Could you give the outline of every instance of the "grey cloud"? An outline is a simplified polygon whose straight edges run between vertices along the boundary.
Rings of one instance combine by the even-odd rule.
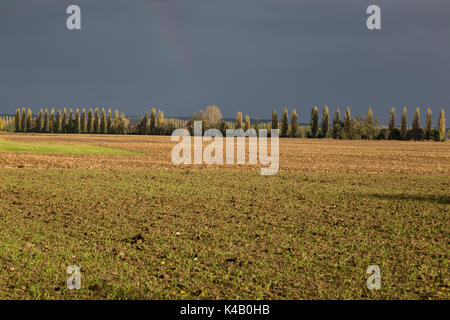
[[[167,115],[191,115],[193,111],[208,104],[218,104],[226,117],[233,117],[238,109],[257,118],[269,118],[273,107],[297,108],[304,123],[312,106],[328,104],[333,112],[336,107],[351,106],[353,114],[363,114],[370,106],[384,123],[390,107],[408,105],[411,115],[416,106],[432,107],[436,116],[439,108],[448,108],[450,92],[447,88],[450,78],[450,2],[438,0],[422,1],[416,0],[376,1],[382,8],[383,30],[372,33],[365,28],[365,8],[374,1],[335,0],[189,0],[152,1],[98,0],[59,1],[49,0],[1,0],[0,5],[0,113],[12,113],[17,106],[41,107],[90,106],[119,107],[130,115],[142,114],[152,106],[164,108]],[[83,31],[71,33],[65,29],[65,7],[75,2],[82,7]]]

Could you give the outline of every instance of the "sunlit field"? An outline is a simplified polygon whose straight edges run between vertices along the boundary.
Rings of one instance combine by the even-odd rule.
[[[280,139],[280,172],[273,176],[261,176],[256,165],[173,166],[169,154],[175,143],[163,136],[133,136],[2,134],[0,138],[0,298],[35,299],[111,298],[128,299],[449,299],[450,281],[449,277],[450,143],[399,141],[340,141],[325,139]],[[66,287],[67,268],[70,264],[80,266],[82,275],[82,289],[69,291]],[[378,265],[381,270],[381,290],[369,291],[366,286],[368,265]]]

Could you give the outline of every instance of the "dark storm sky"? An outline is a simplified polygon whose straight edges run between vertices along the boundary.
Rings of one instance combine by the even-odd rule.
[[[353,115],[362,114],[371,106],[382,122],[386,123],[390,106],[396,106],[398,119],[404,105],[408,106],[410,119],[415,108],[421,105],[423,122],[426,107],[432,107],[435,120],[440,109],[449,110],[450,96],[450,0],[397,0],[381,1],[349,0],[108,0],[0,0],[0,113],[11,113],[19,106],[30,107],[35,110],[42,107],[88,107],[92,106],[118,108],[129,115],[140,115],[152,107],[162,108],[168,116],[190,116],[193,112],[210,104],[219,104],[225,117],[233,117],[238,110],[260,119],[270,118],[272,108],[296,108],[300,115],[300,122],[307,122],[311,106],[328,104],[332,113],[338,107],[350,106]],[[382,31],[369,31],[366,27],[366,9],[369,4],[379,4],[382,10]],[[82,31],[66,30],[66,7],[71,4],[80,5],[82,12]]]

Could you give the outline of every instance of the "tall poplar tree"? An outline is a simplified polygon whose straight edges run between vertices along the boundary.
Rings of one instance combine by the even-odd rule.
[[[62,113],[61,124],[61,132],[63,133],[67,133],[67,112],[66,108],[64,108]]]
[[[351,138],[351,118],[351,114],[350,109],[348,106],[344,115],[344,130],[347,136],[347,138]]]
[[[50,128],[49,117],[48,109],[45,109],[43,120],[43,128],[42,130],[45,134],[46,133],[50,132]]]
[[[319,116],[318,115],[318,111],[319,113],[317,106],[314,106],[311,111],[310,125],[311,133],[311,137],[313,138],[317,137],[318,129],[319,128],[318,121]]]
[[[87,122],[86,115],[86,109],[83,108],[81,113],[80,120],[80,132],[82,133],[86,133]]]
[[[373,112],[371,108],[369,108],[366,116],[366,120],[365,122],[367,139],[373,139],[375,134],[374,133],[374,127],[373,116]]]
[[[20,132],[21,130],[21,113],[19,108],[16,109],[15,120],[15,130],[16,132]]]
[[[67,132],[70,133],[74,133],[75,131],[74,124],[73,111],[71,108],[69,111],[69,114],[67,122]]]
[[[412,124],[413,136],[414,140],[419,140],[422,138],[421,135],[420,116],[420,109],[418,106],[414,115]]]
[[[100,121],[98,108],[95,108],[94,113],[94,122],[93,129],[94,133],[99,133],[100,127]]]
[[[87,120],[87,124],[86,127],[87,133],[92,133],[94,129],[94,123],[93,112],[92,108],[89,108]]]
[[[245,124],[244,131],[246,131],[250,129],[251,127],[251,123],[249,115],[246,115],[245,118]]]
[[[445,134],[446,129],[446,125],[445,114],[444,109],[441,109],[438,122],[438,137],[439,141],[445,141],[446,139]]]
[[[297,137],[298,133],[298,115],[296,111],[296,109],[293,109],[291,113],[291,137]]]
[[[62,124],[61,113],[59,109],[57,111],[55,125],[55,132],[57,133],[61,133],[62,131]]]
[[[395,108],[392,107],[390,111],[389,122],[389,138],[392,139],[394,138],[394,133],[396,118]]]
[[[235,128],[238,129],[242,129],[243,127],[242,112],[238,111],[237,113],[236,120]]]
[[[80,132],[81,134],[81,121],[79,109],[77,108],[75,112],[74,125],[74,132],[79,134]]]
[[[23,106],[21,116],[21,131],[26,132],[26,110]]]
[[[110,133],[111,133],[112,121],[112,112],[110,108],[108,109],[107,118],[107,132]]]
[[[273,110],[272,115],[271,129],[278,129],[279,127],[278,117],[277,112],[276,110]]]
[[[328,132],[329,122],[329,111],[328,106],[325,105],[323,109],[322,116],[322,120],[321,124],[322,134],[323,138],[326,138]]]
[[[164,112],[162,110],[158,110],[157,123],[157,128],[158,134],[164,134],[164,129],[165,127],[164,122],[165,124],[164,116]]]
[[[281,131],[280,133],[281,137],[287,137],[288,133],[289,126],[288,111],[285,107],[282,112],[281,121]]]
[[[366,116],[366,123],[368,126],[372,126],[373,124],[373,112],[371,108],[369,108]]]
[[[156,134],[156,109],[154,108],[151,109],[150,120],[150,133],[152,134]]]
[[[401,124],[400,131],[401,137],[402,139],[406,139],[407,129],[408,131],[407,118],[407,109],[408,108],[404,107],[401,120]]]
[[[425,133],[427,141],[428,140],[431,138],[432,130],[432,112],[430,108],[427,109],[426,127]]]
[[[54,133],[55,131],[55,111],[53,107],[50,113],[49,123],[50,125],[50,132]]]
[[[43,112],[41,108],[36,118],[36,131],[38,132],[42,132],[43,128]]]
[[[104,108],[102,108],[101,113],[100,126],[100,130],[102,134],[106,134],[107,132],[107,124],[106,113]]]
[[[26,121],[26,130],[27,132],[31,132],[32,130],[32,112],[30,108],[29,108],[27,112]]]

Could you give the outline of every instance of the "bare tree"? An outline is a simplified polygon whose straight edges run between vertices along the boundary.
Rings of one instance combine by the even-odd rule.
[[[211,105],[206,107],[206,114],[209,125],[214,125],[218,122],[222,120],[222,114],[218,106],[214,105]]]
[[[218,122],[222,120],[222,114],[218,106],[214,105],[208,105],[204,111],[203,109],[196,111],[193,115],[193,119],[199,121],[205,121],[209,126],[213,126]]]

